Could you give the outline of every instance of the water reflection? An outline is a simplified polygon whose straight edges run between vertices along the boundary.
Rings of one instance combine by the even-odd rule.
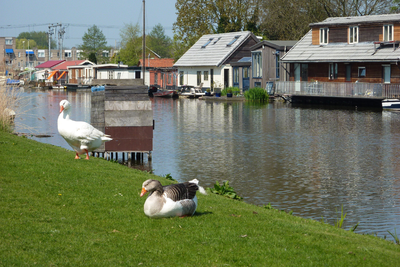
[[[333,224],[340,215],[341,204],[347,214],[345,225],[346,230],[360,221],[357,232],[376,233],[381,236],[388,235],[387,230],[400,232],[399,222],[400,218],[400,156],[400,113],[365,110],[294,107],[280,102],[266,105],[253,105],[246,103],[234,103],[203,101],[192,99],[170,99],[152,98],[155,124],[153,144],[153,159],[151,163],[146,161],[141,167],[148,170],[153,169],[157,175],[169,174],[179,181],[185,181],[195,178],[199,179],[203,186],[212,187],[216,181],[229,180],[239,195],[244,197],[245,201],[258,205],[271,203],[273,207],[287,211],[292,210],[296,215],[319,220],[323,218]],[[38,132],[53,134],[52,138],[38,140],[70,149],[65,141],[58,135],[56,127],[59,101],[66,98],[73,104],[72,118],[90,122],[90,94],[69,93],[52,91],[48,93],[44,92],[32,92],[26,95],[33,96],[31,104],[36,107],[29,117],[18,118],[32,127],[36,127]]]

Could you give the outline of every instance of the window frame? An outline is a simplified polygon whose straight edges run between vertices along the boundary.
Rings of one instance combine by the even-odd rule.
[[[329,42],[329,28],[327,27],[323,28],[320,28],[320,45],[328,44]]]
[[[226,46],[230,47],[231,46],[240,38],[240,35],[238,35],[234,37]]]
[[[202,44],[201,48],[205,48],[211,43],[214,38],[209,38],[209,40],[207,40],[207,41],[203,46]]]
[[[385,24],[387,25],[383,25],[383,41],[385,42],[389,42],[394,40],[394,28],[393,24]],[[390,36],[387,36],[388,35]]]
[[[338,63],[329,63],[329,72],[328,74],[329,80],[333,80],[338,78]]]
[[[351,44],[358,43],[359,41],[359,26],[350,26],[349,29],[349,37],[348,35],[349,40],[349,44]]]
[[[261,51],[256,51],[258,52],[252,52],[252,77],[255,78],[262,78],[262,55]]]
[[[179,74],[179,83],[181,86],[184,85],[184,71],[180,71]]]
[[[207,71],[203,71],[203,79],[204,81],[208,81],[209,72]]]
[[[366,67],[358,67],[358,78],[365,78],[366,76]],[[364,73],[362,76],[361,73],[364,72]]]
[[[201,83],[201,71],[197,71],[197,85],[198,87]]]

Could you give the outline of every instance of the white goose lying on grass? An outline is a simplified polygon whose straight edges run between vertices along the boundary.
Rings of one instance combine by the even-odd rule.
[[[196,193],[198,189],[202,194],[206,194],[204,188],[198,185],[198,180],[195,179],[188,182],[163,186],[158,180],[149,179],[144,182],[142,186],[141,197],[149,191],[149,195],[144,204],[144,212],[148,217],[153,218],[171,217],[178,216],[180,217],[191,216],[195,213],[197,206],[197,200]]]
[[[62,100],[60,103],[60,114],[58,118],[58,129],[59,133],[73,149],[76,153],[75,159],[80,159],[79,154],[86,153],[86,159],[89,160],[89,152],[94,150],[101,146],[104,142],[112,140],[109,135],[106,135],[102,132],[98,130],[88,123],[81,121],[74,121],[69,118],[70,114],[70,110],[71,104],[66,100]]]

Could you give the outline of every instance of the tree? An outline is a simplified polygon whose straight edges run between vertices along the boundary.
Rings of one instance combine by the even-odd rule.
[[[165,32],[163,27],[161,24],[157,24],[147,36],[146,41],[146,46],[163,58],[171,58],[172,56],[172,42],[171,38],[165,35]]]
[[[260,0],[181,0],[177,0],[175,5],[178,15],[177,20],[174,24],[173,28],[174,32],[174,58],[177,59],[199,39],[204,34],[229,32],[245,30],[250,23],[258,20],[260,10],[258,7]]]
[[[99,28],[95,25],[91,26],[82,38],[83,44],[79,46],[78,47],[79,50],[82,50],[81,54],[83,58],[89,58],[89,54],[94,54],[97,59],[97,61],[104,62],[104,63],[108,61],[108,58],[104,57],[103,56],[103,50],[108,50],[110,49],[107,45],[106,37],[105,36]]]
[[[16,49],[31,49],[38,46],[35,40],[27,39],[16,39]]]
[[[30,46],[32,49],[32,47],[36,47],[40,49],[48,49],[48,36],[46,32],[42,31],[38,32],[35,31],[31,32],[24,32],[20,33],[16,39],[25,40],[30,40],[30,44],[34,39],[36,45],[34,46]],[[53,40],[51,40],[51,47],[56,47],[56,42]],[[23,46],[19,47],[19,43],[17,41],[17,45],[16,49],[23,49]],[[25,49],[27,49],[27,41],[25,44]],[[22,40],[21,43],[22,45]]]
[[[357,16],[364,15],[381,14],[388,13],[392,0],[366,0],[362,1],[356,0],[264,0],[261,6],[262,10],[262,17],[261,32],[267,39],[276,40],[297,40],[303,36],[310,29],[308,24],[322,21],[329,17]]]
[[[139,60],[142,54],[142,38],[140,29],[139,24],[125,24],[120,33],[121,41],[121,47],[119,53],[119,59],[125,64],[131,66],[138,65]]]

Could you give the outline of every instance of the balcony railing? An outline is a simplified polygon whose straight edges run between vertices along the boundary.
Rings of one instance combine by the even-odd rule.
[[[278,81],[276,84],[275,93],[283,95],[283,94],[304,95],[326,96],[347,97],[372,97],[395,98],[400,98],[400,84],[371,83],[359,83],[361,82],[352,83],[319,82],[304,82],[282,81]]]

